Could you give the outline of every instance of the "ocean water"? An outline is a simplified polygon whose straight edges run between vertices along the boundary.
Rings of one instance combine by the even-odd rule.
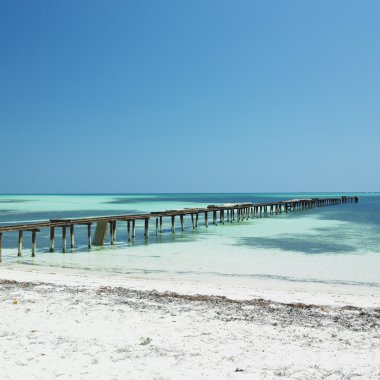
[[[143,238],[143,221],[137,222],[136,229],[137,235],[135,241],[127,243],[127,223],[117,222],[117,241],[115,246],[94,247],[89,251],[87,247],[87,229],[78,225],[75,229],[75,249],[71,251],[67,240],[67,252],[62,254],[62,241],[60,229],[56,229],[55,252],[49,253],[49,229],[43,229],[37,236],[37,254],[35,258],[31,258],[31,233],[25,231],[23,257],[17,257],[17,233],[4,233],[3,241],[3,265],[30,265],[36,267],[52,267],[69,268],[147,278],[161,277],[182,278],[190,275],[194,276],[233,277],[237,279],[272,279],[276,280],[380,287],[380,193],[360,194],[360,202],[319,208],[260,218],[237,223],[205,227],[202,215],[197,230],[192,230],[190,216],[185,217],[185,232],[180,231],[178,217],[175,235],[171,233],[170,219],[164,220],[164,233],[156,237],[154,220],[151,221],[149,241]],[[157,211],[190,207],[202,207],[216,203],[276,201],[295,198],[324,197],[353,194],[311,193],[281,194],[122,194],[100,195],[0,195],[0,224],[41,221],[52,218],[71,218],[87,216],[113,215]]]

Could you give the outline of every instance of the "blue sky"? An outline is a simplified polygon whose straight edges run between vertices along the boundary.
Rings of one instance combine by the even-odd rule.
[[[126,192],[275,192],[298,191],[379,191],[380,133],[380,22],[380,1],[282,1],[165,0],[137,1],[15,1],[0,2],[0,75],[1,193]]]

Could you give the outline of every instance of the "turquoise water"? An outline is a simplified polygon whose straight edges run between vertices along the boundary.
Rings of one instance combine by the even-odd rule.
[[[74,251],[61,252],[62,246],[60,230],[56,230],[55,253],[48,253],[49,232],[46,228],[38,234],[36,258],[31,257],[31,233],[24,233],[24,244],[23,257],[17,258],[17,233],[5,233],[3,239],[3,265],[9,263],[48,267],[74,268],[144,277],[164,276],[179,277],[194,275],[245,278],[267,278],[291,281],[372,286],[380,287],[380,193],[360,194],[360,203],[326,207],[262,218],[231,224],[205,227],[201,216],[197,230],[192,230],[190,218],[185,219],[185,232],[181,232],[178,225],[175,234],[171,235],[169,218],[164,225],[164,234],[155,237],[155,223],[151,223],[150,239],[147,243],[143,236],[143,222],[137,223],[137,234],[135,242],[127,243],[127,223],[119,222],[117,226],[117,244],[112,247],[108,245],[87,251],[86,227],[76,227],[75,232],[76,247]],[[54,218],[68,218],[156,211],[189,207],[201,207],[218,203],[275,201],[296,198],[338,196],[330,193],[297,194],[136,194],[88,195],[0,195],[0,224],[38,221]]]

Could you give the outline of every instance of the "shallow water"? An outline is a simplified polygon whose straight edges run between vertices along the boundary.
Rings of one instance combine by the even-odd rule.
[[[360,204],[346,204],[260,218],[239,223],[205,227],[201,215],[198,230],[192,230],[189,216],[185,218],[185,232],[181,232],[178,225],[174,236],[170,231],[170,219],[165,220],[163,235],[155,237],[155,225],[151,221],[149,242],[143,238],[143,221],[138,222],[136,241],[126,243],[127,233],[126,223],[117,222],[117,244],[112,247],[108,246],[87,250],[87,227],[75,227],[75,251],[61,252],[62,243],[59,229],[56,228],[55,253],[48,253],[49,229],[43,229],[37,236],[37,256],[33,259],[30,252],[31,242],[31,233],[25,232],[23,257],[17,258],[17,233],[5,233],[3,239],[3,265],[19,263],[36,266],[68,267],[108,273],[122,273],[128,276],[183,278],[187,276],[226,276],[238,279],[261,278],[276,279],[288,281],[359,285],[380,287],[380,193],[360,194]],[[89,195],[0,195],[0,223],[38,221],[53,218],[63,218],[157,211],[189,207],[202,207],[212,204],[232,202],[256,202],[308,197],[325,197],[338,195],[325,193],[297,194],[137,194]]]

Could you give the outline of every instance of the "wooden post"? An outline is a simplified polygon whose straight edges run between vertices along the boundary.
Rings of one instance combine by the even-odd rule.
[[[132,240],[131,239],[131,222],[129,219],[127,222],[127,227],[128,241]]]
[[[88,224],[87,225],[87,230],[88,244],[88,248],[91,248],[92,247],[91,236],[91,223],[90,223]]]
[[[62,250],[64,254],[66,251],[66,226],[63,226],[62,229]]]
[[[196,213],[195,224],[196,229],[198,226],[199,213]]]
[[[181,230],[184,231],[184,216],[182,213],[180,216]]]
[[[208,227],[208,213],[206,210],[205,215],[205,225],[207,229]]]
[[[35,257],[36,249],[36,230],[33,230],[32,233],[32,257]]]
[[[158,218],[156,218],[156,236],[158,236],[158,222],[159,224]]]
[[[74,226],[72,223],[70,226],[70,235],[71,249],[73,249],[75,244],[74,237]]]
[[[145,220],[144,231],[144,235],[145,239],[148,239],[149,237],[149,218],[146,218]]]
[[[164,232],[163,231],[163,218],[164,217],[160,216],[160,222],[159,220],[160,226],[160,233]]]
[[[116,242],[116,231],[117,221],[115,221],[117,220],[113,221],[113,241],[115,245]]]
[[[50,228],[50,250],[48,251],[53,252],[54,252],[54,241],[55,229],[52,225]]]
[[[114,245],[114,234],[113,232],[114,228],[113,221],[111,221],[109,222],[110,230],[110,244],[113,245]]]
[[[173,235],[175,232],[175,215],[172,215],[171,218],[171,228]]]
[[[18,255],[16,256],[20,257],[22,256],[22,252],[23,238],[23,231],[21,230],[19,230],[18,245]]]
[[[135,239],[135,230],[136,232],[135,225],[135,220],[132,220],[132,239]]]
[[[194,230],[195,227],[194,220],[194,216],[195,215],[191,214],[192,227]]]
[[[231,223],[234,222],[235,218],[235,211],[233,207],[231,210]]]

